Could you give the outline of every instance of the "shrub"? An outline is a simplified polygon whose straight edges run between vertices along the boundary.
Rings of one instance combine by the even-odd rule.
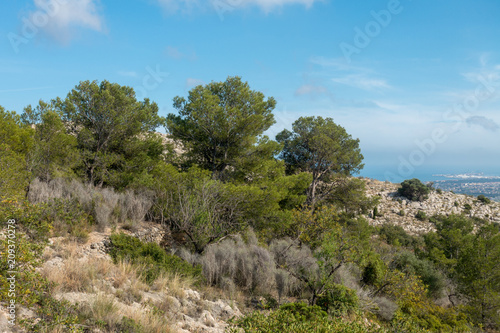
[[[407,233],[401,226],[389,224],[384,224],[379,230],[379,234],[383,240],[385,240],[388,244],[398,246],[410,247],[414,248],[420,245],[423,241],[417,236],[412,236]]]
[[[420,210],[416,213],[415,218],[416,218],[421,221],[425,221],[427,218],[427,216],[425,212],[421,210]]]
[[[469,214],[471,212],[472,208],[473,207],[469,204],[468,203],[464,204],[463,208],[463,212],[466,214]]]
[[[401,188],[398,189],[398,194],[407,198],[412,201],[423,201],[427,199],[430,189],[419,180],[415,178],[410,180],[406,180],[401,183]]]
[[[160,276],[162,272],[166,272],[194,278],[201,278],[201,267],[191,265],[179,257],[168,253],[156,243],[145,243],[134,237],[123,234],[113,234],[111,237],[111,245],[110,254],[115,263],[122,260],[129,261],[136,265],[143,266],[143,278],[147,283],[151,283]]]
[[[243,317],[231,321],[228,331],[231,333],[241,332],[250,333],[273,333],[277,332],[286,333],[295,333],[318,332],[361,333],[384,332],[383,329],[372,326],[366,326],[361,320],[349,321],[341,318],[331,319],[327,315],[319,306],[309,306],[303,303],[290,303],[281,306],[278,310],[272,311],[267,315],[257,311]]]
[[[491,203],[491,200],[487,197],[483,195],[478,195],[477,198],[479,201],[485,204],[487,204]]]
[[[438,194],[442,194],[443,193],[442,189],[438,188],[437,187],[436,191]]]
[[[364,284],[369,285],[375,285],[380,282],[380,280],[386,268],[385,264],[380,258],[376,257],[372,257],[364,268],[363,268],[361,280]]]
[[[405,272],[419,276],[420,280],[427,286],[428,291],[431,296],[436,298],[440,296],[441,292],[445,286],[445,280],[441,272],[437,270],[431,261],[417,258],[412,252],[404,251],[397,254],[390,266],[399,270]]]
[[[147,194],[136,194],[130,190],[123,193],[117,193],[111,188],[101,188],[90,185],[85,185],[75,180],[69,181],[61,178],[57,178],[46,183],[36,179],[30,184],[28,195],[29,201],[33,203],[45,203],[57,200],[68,200],[77,203],[85,213],[91,216],[98,226],[105,227],[110,224],[128,222],[136,223],[142,221],[152,205],[152,201]]]
[[[203,272],[209,284],[216,285],[220,287],[228,282],[224,279],[229,279],[238,287],[247,291],[266,293],[270,292],[275,285],[275,265],[272,254],[267,250],[252,242],[246,243],[238,236],[233,239],[227,239],[217,244],[209,245],[200,259],[201,266],[203,267]],[[282,286],[283,291],[287,290],[288,286]]]
[[[344,286],[339,284],[334,284],[326,287],[326,291],[323,295],[319,297],[316,304],[322,308],[326,312],[330,314],[338,315],[342,315],[356,310],[359,308],[359,301],[355,291]]]

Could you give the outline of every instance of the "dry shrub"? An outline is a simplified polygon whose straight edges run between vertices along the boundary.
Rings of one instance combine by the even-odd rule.
[[[47,182],[43,182],[38,179],[33,180],[29,187],[28,198],[32,203],[49,202],[54,199],[60,199],[75,200],[81,205],[82,209],[94,218],[100,228],[103,228],[111,224],[128,222],[134,224],[143,220],[148,212],[152,205],[152,200],[147,193],[140,194],[136,194],[132,191],[127,191],[124,193],[117,193],[111,188],[102,188],[93,186],[89,184],[83,184],[75,180],[68,181],[61,178],[57,178]]]
[[[120,217],[122,221],[128,220],[134,223],[142,221],[152,206],[152,201],[150,197],[147,193],[140,194],[136,194],[132,191],[128,190],[125,193],[121,194],[118,202],[120,209]]]
[[[257,245],[245,243],[238,235],[234,240],[227,239],[219,243],[208,246],[203,255],[199,260],[202,266],[204,275],[210,284],[228,288],[228,284],[227,279],[230,279],[237,286],[245,290],[263,292],[261,293],[269,292],[275,285],[274,277],[275,265],[273,258],[269,251]]]
[[[274,256],[274,260],[279,267],[286,267],[286,271],[281,274],[287,273],[287,278],[282,278],[282,283],[286,283],[286,285],[282,286],[282,290],[286,291],[287,295],[291,295],[298,296],[303,290],[303,283],[293,276],[303,276],[311,280],[315,280],[319,279],[319,268],[317,262],[312,253],[309,247],[303,244],[299,246],[292,240],[288,238],[277,240],[271,241],[270,249]]]
[[[398,308],[397,304],[387,298],[383,297],[374,297],[373,300],[376,304],[378,309],[374,312],[376,313],[382,318],[387,321],[391,321],[393,317]]]

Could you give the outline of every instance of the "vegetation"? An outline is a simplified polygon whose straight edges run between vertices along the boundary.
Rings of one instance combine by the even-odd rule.
[[[491,199],[490,199],[487,197],[483,195],[478,195],[477,198],[477,200],[485,204],[487,204],[491,203]]]
[[[344,128],[334,123],[332,118],[312,117],[301,117],[292,124],[292,131],[285,130],[278,134],[276,140],[284,145],[280,157],[286,162],[288,173],[299,172],[307,172],[312,174],[312,179],[307,192],[307,204],[313,207],[318,203],[328,198],[337,187],[338,177],[349,176],[358,172],[363,166],[362,161],[363,157],[359,148],[359,140],[351,138]],[[324,187],[319,190],[319,186]]]
[[[135,237],[122,234],[115,234],[111,236],[111,248],[109,253],[115,262],[123,261],[124,260],[130,262],[135,265],[142,266],[144,282],[151,283],[157,279],[162,273],[166,272],[194,278],[201,278],[201,268],[192,266],[188,263],[177,256],[169,254],[156,243],[144,243]]]
[[[429,187],[423,184],[420,180],[414,178],[412,179],[403,181],[400,188],[398,190],[398,194],[407,198],[412,201],[423,201],[427,199],[430,191]]]
[[[400,227],[387,224],[377,228],[369,226],[364,215],[381,216],[377,201],[366,196],[364,181],[351,177],[363,167],[359,143],[330,118],[306,117],[296,120],[291,130],[283,130],[274,141],[262,135],[274,122],[274,99],[252,89],[237,76],[224,81],[193,88],[186,99],[177,96],[173,102],[179,114],[160,118],[154,101],[137,101],[133,89],[104,81],[82,82],[65,97],[26,107],[22,115],[0,109],[0,219],[16,225],[17,302],[35,311],[42,321],[23,321],[25,329],[31,332],[92,330],[134,332],[164,332],[166,304],[154,305],[148,318],[118,315],[115,301],[101,296],[86,305],[72,306],[53,297],[56,291],[91,293],[98,280],[114,279],[117,298],[130,303],[142,299],[141,288],[154,288],[180,295],[187,281],[236,297],[265,298],[256,307],[267,310],[251,312],[231,324],[230,331],[259,332],[463,332],[500,329],[500,231],[498,225],[461,215],[427,217],[422,210],[416,215],[433,223],[437,230],[421,236],[408,234]],[[73,264],[40,272],[33,270],[41,265],[48,238],[61,236],[84,243],[91,231],[121,226],[131,230],[144,220],[162,225],[176,237],[167,249],[124,234],[112,234],[109,252],[115,263],[98,261],[81,264],[75,256],[68,255]],[[417,179],[403,181],[399,194],[413,201],[424,201],[431,190]],[[155,130],[164,124],[183,153],[176,156]],[[10,267],[2,260],[0,272],[3,282]],[[2,253],[9,253],[8,237],[2,240]],[[1,288],[1,303],[5,306],[7,288]]]

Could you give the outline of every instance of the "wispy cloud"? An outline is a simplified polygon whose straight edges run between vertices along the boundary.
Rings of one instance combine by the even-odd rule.
[[[171,46],[167,46],[164,51],[167,56],[169,57],[177,60],[186,59],[193,61],[197,59],[197,55],[194,51],[190,52],[181,52],[178,47]]]
[[[196,86],[205,84],[206,83],[202,80],[194,78],[188,78],[186,81],[186,87],[190,88]]]
[[[105,30],[103,17],[99,13],[100,0],[34,0],[34,4],[37,9],[30,14],[30,20],[36,22],[47,22],[41,25],[41,29],[51,37],[62,43],[68,43],[74,36],[76,28],[83,28],[101,32]]]
[[[269,13],[285,6],[294,4],[298,5],[302,5],[309,9],[314,3],[325,1],[323,0],[210,0],[206,1],[194,0],[157,0],[158,4],[165,10],[167,14],[173,14],[177,12],[189,13],[196,9],[202,9],[204,10],[208,8],[216,9],[219,7],[232,10],[241,9],[248,7],[257,7],[266,13]]]
[[[24,88],[10,89],[6,89],[0,90],[0,93],[20,92],[32,91],[41,90],[50,89],[53,87],[47,86],[43,87],[36,87]]]
[[[311,57],[310,63],[319,67],[322,76],[327,76],[332,82],[352,87],[369,91],[387,89],[392,87],[385,79],[378,77],[374,71],[366,67],[354,66],[349,64],[342,58]]]
[[[318,95],[325,94],[329,91],[326,87],[319,85],[305,84],[301,86],[294,92],[295,97],[296,96],[309,95]]]
[[[118,71],[118,74],[125,77],[132,77],[134,78],[138,76],[137,72],[133,71]]]
[[[494,132],[496,132],[500,127],[493,119],[487,118],[483,116],[471,116],[466,119],[466,123],[469,125],[476,125],[481,127],[486,130]]]
[[[369,90],[386,89],[391,87],[386,81],[382,79],[370,78],[365,76],[361,74],[351,74],[341,77],[335,77],[331,79],[334,82],[345,85],[365,90]]]

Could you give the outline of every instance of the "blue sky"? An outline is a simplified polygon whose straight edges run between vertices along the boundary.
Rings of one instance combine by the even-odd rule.
[[[461,1],[457,0],[387,0],[359,1],[337,0],[139,0],[122,1],[106,0],[10,0],[0,2],[0,106],[20,113],[26,105],[65,96],[81,80],[107,80],[134,87],[139,97],[147,97],[157,102],[162,116],[174,111],[171,100],[176,96],[185,96],[194,85],[224,80],[229,76],[240,75],[251,87],[277,99],[275,114],[277,124],[266,133],[272,137],[299,117],[311,115],[330,117],[360,141],[366,164],[362,175],[395,181],[413,177],[425,178],[429,174],[473,171],[500,174],[500,42],[500,2],[496,0]]]

